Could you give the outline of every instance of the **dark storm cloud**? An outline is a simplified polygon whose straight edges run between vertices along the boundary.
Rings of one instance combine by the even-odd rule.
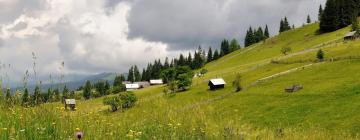
[[[285,16],[289,17],[291,23],[297,25],[301,25],[305,20],[307,14],[310,14],[315,20],[318,6],[326,0],[321,0],[317,1],[311,0],[256,0],[251,1],[245,0],[157,0],[138,0],[133,3],[129,18],[130,37],[142,37],[151,41],[161,41],[170,45],[170,49],[181,50],[193,49],[197,45],[217,45],[221,39],[234,37],[242,42],[246,30],[250,25],[257,26],[264,26],[269,24],[272,34],[277,33],[280,19]]]

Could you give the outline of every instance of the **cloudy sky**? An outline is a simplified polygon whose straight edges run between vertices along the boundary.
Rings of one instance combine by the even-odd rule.
[[[250,25],[261,26],[268,24],[273,35],[277,33],[280,17],[288,16],[291,23],[300,26],[306,21],[306,17],[309,13],[316,20],[319,5],[323,4],[325,0],[205,0],[0,0],[0,63],[8,68],[0,69],[1,75],[8,74],[14,80],[19,79],[28,70],[32,70],[33,62],[32,52],[36,54],[36,69],[39,75],[59,74],[61,62],[65,62],[64,73],[69,74],[94,74],[104,72],[125,72],[130,65],[135,64],[143,66],[148,62],[158,58],[172,57],[182,52],[193,50],[199,45],[206,47],[210,46],[217,47],[221,38],[235,38],[242,42],[246,30]]]

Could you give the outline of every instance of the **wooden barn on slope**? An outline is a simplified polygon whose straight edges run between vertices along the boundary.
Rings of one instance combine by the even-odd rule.
[[[225,88],[226,82],[221,78],[216,78],[218,79],[213,79],[209,80],[208,87],[209,85],[210,90],[213,90]]]
[[[152,79],[154,80],[150,80],[150,85],[162,85],[163,84],[163,80],[161,79]]]
[[[353,31],[348,33],[344,36],[344,40],[355,40],[357,38],[356,31]]]

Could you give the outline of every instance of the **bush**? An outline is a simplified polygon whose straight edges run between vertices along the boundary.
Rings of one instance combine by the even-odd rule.
[[[163,92],[164,92],[166,96],[171,97],[176,95],[177,88],[177,84],[176,81],[170,81],[170,83],[169,81],[167,85],[164,89]]]
[[[292,51],[293,50],[289,47],[283,47],[281,50],[281,52],[285,55],[289,54],[288,53]]]
[[[134,106],[137,100],[137,97],[131,92],[125,92],[120,94],[118,95],[120,96],[106,97],[104,98],[103,103],[105,105],[109,105],[111,107],[111,111],[114,112],[118,110],[119,109],[126,109],[130,108]]]
[[[202,69],[200,72],[200,74],[204,75],[205,74],[209,71],[206,69]]]
[[[320,49],[317,53],[317,59],[321,61],[324,59],[324,52]]]
[[[242,90],[243,89],[241,85],[241,78],[240,74],[237,74],[233,82],[233,86],[235,90],[235,92],[238,92]]]
[[[177,85],[178,89],[183,90],[181,91],[185,91],[192,83],[192,75],[185,73],[186,74],[182,74],[177,77],[178,81],[177,80]]]
[[[121,93],[119,96],[119,97],[122,102],[122,108],[127,109],[125,108],[130,108],[134,106],[137,100],[137,98],[134,93],[130,92],[123,92],[125,93]]]
[[[115,96],[111,97],[105,97],[103,101],[104,106],[105,105],[109,105],[111,107],[111,111],[113,112],[117,111],[120,106],[121,108],[122,102],[119,97]]]
[[[124,85],[122,83],[121,86],[114,86],[112,90],[112,93],[115,94],[125,91],[126,91],[126,89]]]

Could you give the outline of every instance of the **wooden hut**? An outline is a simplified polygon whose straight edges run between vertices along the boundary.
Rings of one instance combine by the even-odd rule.
[[[71,111],[75,111],[76,106],[76,102],[75,99],[65,99],[65,109],[66,111],[68,107],[69,107]]]
[[[141,87],[139,88],[145,88],[150,86],[150,83],[147,81],[139,81],[141,82],[136,82],[133,84],[137,84]]]
[[[138,84],[125,84],[126,90],[129,91],[140,89],[140,85]]]
[[[356,38],[356,31],[353,31],[348,33],[344,36],[344,40],[355,40]]]
[[[213,90],[225,88],[226,82],[221,78],[216,78],[218,79],[213,79],[209,80],[208,87],[209,85],[210,90]]]
[[[161,79],[152,79],[154,80],[150,80],[150,85],[162,85],[163,84],[163,80]]]
[[[304,86],[298,85],[293,85],[293,86],[286,88],[285,87],[285,92],[291,93],[294,92],[298,91],[304,88],[302,87]]]

